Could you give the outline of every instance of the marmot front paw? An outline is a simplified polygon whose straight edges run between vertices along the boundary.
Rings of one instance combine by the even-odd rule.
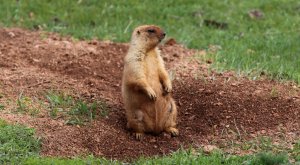
[[[170,93],[172,91],[172,87],[171,83],[164,83],[163,86],[165,94],[166,93]]]
[[[157,97],[155,92],[152,88],[148,88],[147,90],[147,94],[151,100],[155,101]]]

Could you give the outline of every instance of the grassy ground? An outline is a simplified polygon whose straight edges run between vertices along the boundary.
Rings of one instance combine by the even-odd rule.
[[[140,2],[136,0],[126,1],[113,0],[113,1],[82,0],[42,1],[37,0],[19,1],[14,1],[0,0],[0,26],[18,26],[32,29],[41,28],[45,30],[57,32],[64,34],[70,34],[78,38],[92,38],[96,37],[103,40],[111,40],[121,42],[127,42],[133,28],[141,24],[157,24],[163,27],[167,32],[169,37],[173,37],[180,42],[192,48],[208,49],[212,45],[216,45],[221,50],[211,56],[217,69],[221,71],[229,69],[233,69],[240,73],[250,75],[254,78],[261,74],[267,74],[274,78],[285,79],[291,79],[299,83],[300,79],[300,2],[297,0],[288,0],[284,1],[280,0],[265,1],[257,0],[250,1],[230,0],[223,1],[215,0],[208,1],[202,0],[178,0],[160,1],[162,0]],[[263,14],[261,18],[251,18],[248,13],[254,9],[259,10],[258,14]],[[215,24],[211,26],[207,26],[205,22]]]
[[[5,120],[0,119],[0,164],[47,164],[51,165],[56,164],[123,164],[124,162],[112,160],[108,160],[103,158],[98,158],[91,156],[79,158],[79,157],[71,159],[61,158],[47,158],[39,156],[40,144],[40,140],[34,136],[35,130],[19,125],[11,125],[7,124]],[[187,151],[182,150],[172,154],[172,155],[163,157],[141,158],[131,163],[138,164],[207,164],[223,165],[254,164],[283,164],[288,163],[288,155],[283,153],[274,155],[266,152],[255,155],[241,156],[227,155],[219,151],[212,152],[211,154],[205,154],[200,150],[191,149]],[[298,145],[294,147],[300,149]],[[295,154],[300,152],[295,150]],[[300,158],[296,158],[296,160]]]
[[[92,156],[89,156],[85,158],[75,158],[71,159],[61,158],[47,158],[39,157],[38,155],[40,147],[40,140],[34,136],[34,130],[20,125],[8,125],[5,121],[0,119],[0,154],[0,164],[7,164],[52,164],[123,164],[120,161],[108,160],[101,158],[96,158]],[[188,151],[179,151],[167,157],[141,158],[133,163],[136,164],[226,164],[230,165],[237,164],[264,164],[269,163],[273,164],[286,163],[288,162],[288,156],[283,154],[284,155],[274,155],[266,153],[257,155],[249,156],[241,156],[243,157],[222,154],[221,152],[215,152],[211,154],[207,155],[200,151],[190,150]]]
[[[217,152],[213,153],[209,155],[204,155],[201,153],[194,154],[188,151],[181,151],[174,154],[170,157],[143,159],[142,158],[136,161],[131,163],[139,165],[143,165],[162,164],[166,165],[183,164],[195,164],[208,165],[212,164],[217,165],[229,165],[252,164],[282,164],[289,162],[286,155],[274,155],[265,153],[254,156],[246,156],[240,157],[227,155]],[[122,162],[102,159],[98,159],[91,156],[87,158],[64,159],[60,159],[42,158],[34,157],[26,160],[23,164],[67,164],[118,164],[122,165]]]
[[[102,117],[106,117],[109,113],[109,108],[108,110],[107,105],[104,101],[100,101],[89,103],[81,99],[76,99],[70,95],[62,92],[50,90],[45,93],[44,98],[40,99],[28,97],[21,94],[17,100],[17,107],[15,111],[16,112],[33,116],[39,115],[41,110],[46,110],[51,118],[55,119],[59,118],[64,120],[65,124],[74,125],[82,125],[87,122],[94,120],[97,114]],[[1,103],[0,105],[0,111],[1,109]],[[3,109],[5,108],[2,104]],[[98,110],[98,114],[97,113]]]
[[[40,141],[39,139],[34,137],[34,135],[35,131],[33,129],[18,125],[8,125],[5,121],[0,119],[0,164],[10,163],[12,164],[16,164],[21,161],[25,159],[33,156],[37,156],[40,148]]]

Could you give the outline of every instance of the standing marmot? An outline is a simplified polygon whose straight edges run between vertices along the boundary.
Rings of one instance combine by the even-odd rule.
[[[175,103],[170,94],[172,87],[170,79],[166,70],[164,64],[157,46],[165,36],[165,34],[161,28],[153,25],[144,25],[136,28],[133,33],[131,38],[130,47],[124,61],[124,69],[122,81],[122,95],[125,106],[127,121],[127,128],[133,130],[134,134],[137,139],[141,139],[144,132],[148,132],[156,134],[165,131],[169,133],[173,136],[177,136],[179,132],[176,128],[176,123],[177,111]]]

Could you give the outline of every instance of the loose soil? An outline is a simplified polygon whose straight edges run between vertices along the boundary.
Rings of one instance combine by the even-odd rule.
[[[142,141],[136,141],[126,129],[126,121],[122,102],[120,89],[123,63],[123,59],[128,48],[128,44],[94,40],[88,41],[79,41],[69,37],[62,37],[56,34],[38,31],[31,31],[15,28],[0,28],[0,103],[6,107],[0,113],[1,118],[13,123],[20,123],[35,128],[38,136],[42,138],[42,149],[41,154],[45,156],[62,156],[69,157],[90,154],[119,160],[133,159],[143,156],[164,155],[176,151],[181,148],[196,147],[202,147],[208,145],[214,145],[227,151],[233,153],[241,154],[255,152],[251,148],[247,150],[233,149],[234,144],[241,144],[246,141],[263,136],[269,136],[277,140],[284,139],[285,144],[290,147],[300,135],[300,91],[296,84],[289,82],[281,83],[263,78],[253,81],[243,77],[238,77],[232,72],[217,73],[208,69],[213,61],[205,59],[207,52],[214,53],[218,49],[200,50],[193,50],[187,49],[171,40],[161,46],[163,57],[172,76],[174,89],[173,94],[178,106],[179,115],[178,127],[180,131],[180,137],[172,137],[164,133],[158,136],[146,135]],[[80,98],[90,102],[101,100],[107,102],[110,112],[107,117],[98,117],[94,120],[83,125],[66,125],[63,119],[54,119],[49,116],[46,110],[42,110],[39,114],[34,116],[22,113],[13,113],[17,107],[16,100],[20,95],[43,100],[45,93],[50,90],[62,91],[71,95],[76,98]]]

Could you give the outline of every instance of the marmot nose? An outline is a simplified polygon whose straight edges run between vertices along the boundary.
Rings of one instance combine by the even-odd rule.
[[[164,31],[162,35],[163,35],[164,38],[166,35],[166,33]]]

